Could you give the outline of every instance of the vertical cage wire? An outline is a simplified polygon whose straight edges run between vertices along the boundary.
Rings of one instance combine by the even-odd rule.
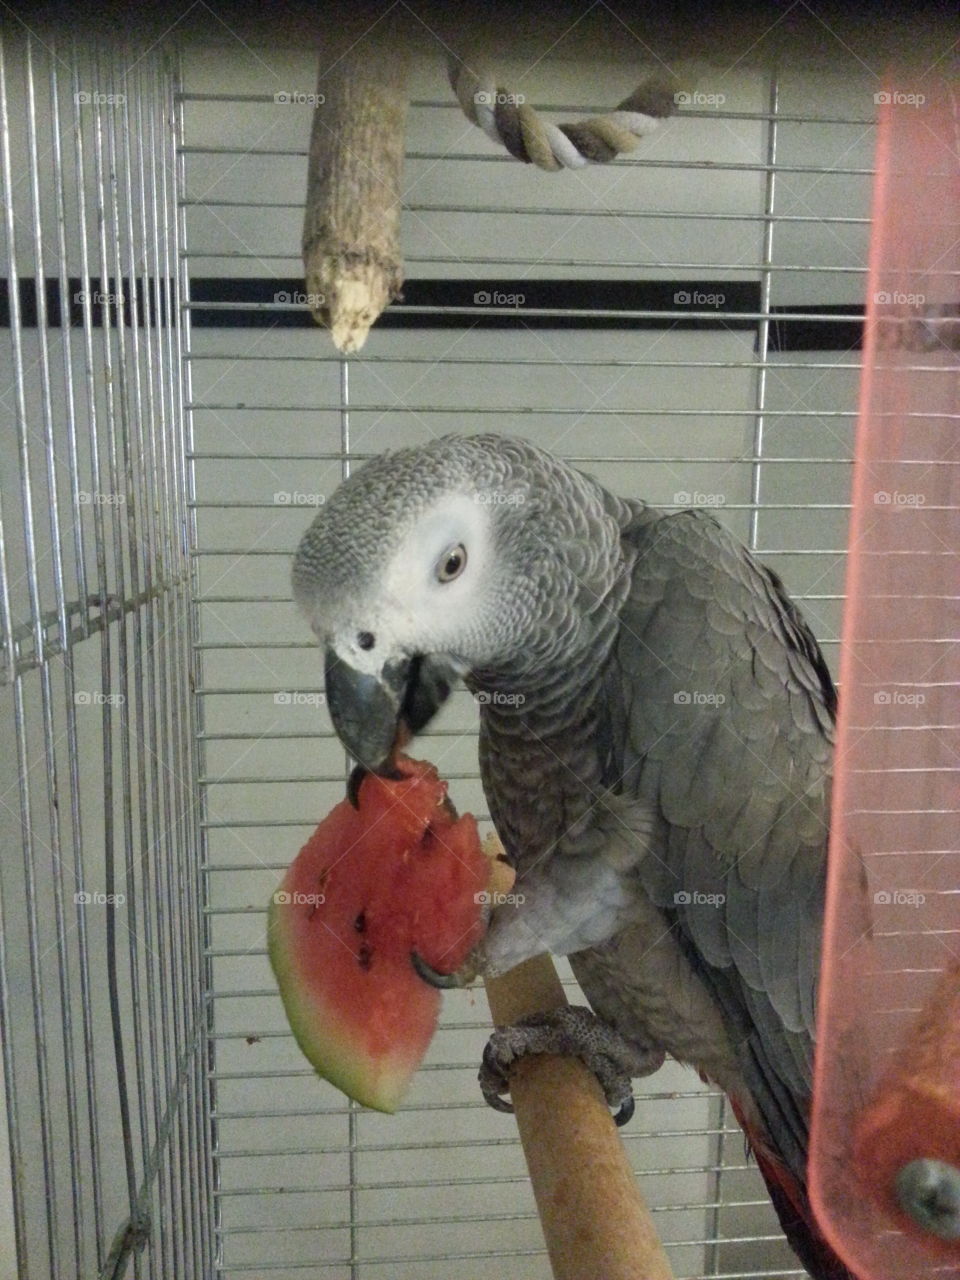
[[[755,553],[759,548],[759,528],[765,448],[764,417],[766,409],[770,351],[771,303],[773,281],[776,178],[779,102],[779,66],[776,61],[771,69],[765,123],[765,171],[763,181],[763,209],[759,271],[760,289],[760,316],[757,327],[756,409],[753,423],[748,546]],[[724,1269],[722,1244],[725,1226],[724,1191],[724,1168],[730,1161],[730,1142],[736,1140],[732,1131],[737,1128],[726,1096],[718,1098],[718,1135],[716,1145],[716,1170],[713,1180],[715,1207],[712,1212],[713,1238],[707,1260],[707,1274],[720,1276]]]
[[[360,1280],[360,1261],[362,1250],[362,1242],[358,1223],[361,1215],[359,1194],[357,1189],[359,1136],[358,1105],[352,1098],[349,1103],[348,1120],[348,1175],[350,1186],[349,1200],[350,1244],[349,1256],[350,1280]],[[340,446],[343,458],[342,473],[344,479],[349,476],[351,469],[350,408],[350,363],[344,355],[339,362],[340,428]],[[344,759],[344,770],[349,769],[349,759]]]
[[[14,695],[13,715],[16,728],[17,767],[21,782],[19,800],[25,886],[30,910],[30,984],[33,1006],[36,1064],[40,1102],[40,1135],[43,1155],[42,1176],[49,1191],[46,1202],[47,1254],[52,1275],[57,1273],[59,1246],[51,1128],[47,1106],[48,1086],[47,1044],[43,1029],[36,935],[34,850],[30,809],[30,792],[24,718],[24,697],[13,650],[13,620],[6,608],[9,619],[6,635],[10,650]],[[30,454],[28,435],[16,237],[17,231],[12,199],[5,200],[5,225],[8,266],[17,450],[20,467],[20,492],[24,542],[28,562],[35,556],[33,498],[29,480]],[[0,119],[4,189],[10,194],[13,184],[5,46],[0,45]],[[34,575],[28,575],[29,619],[26,625],[38,655],[43,648],[38,585]],[[7,1104],[13,1125],[19,1121],[15,1070],[7,1072]],[[14,1203],[18,1249],[26,1234],[24,1205]],[[19,1134],[11,1137],[11,1147],[17,1158],[23,1160]],[[3,1021],[6,1045],[11,1020],[5,1010]],[[9,588],[9,564],[4,556],[4,585]],[[45,699],[44,718],[49,716],[49,707]]]
[[[195,1095],[204,1101],[198,1112],[205,1124],[205,1133],[199,1136],[204,1155],[204,1219],[210,1274],[220,1265],[222,1204],[220,1192],[220,1166],[212,1156],[219,1142],[219,1111],[214,1051],[213,961],[202,869],[209,861],[207,834],[208,803],[206,789],[198,784],[205,771],[205,704],[197,689],[202,682],[199,613],[194,606],[199,590],[199,574],[191,574],[189,679],[193,714],[189,740],[182,745],[193,761],[192,775],[197,783],[194,834],[197,850],[198,888],[194,945],[198,948],[197,961],[203,979],[199,994],[202,1000],[203,1052],[196,1064]],[[183,552],[195,558],[198,545],[196,510],[197,481],[195,463],[194,422],[189,408],[193,400],[192,340],[190,302],[191,290],[185,205],[187,186],[184,146],[186,131],[182,86],[184,77],[179,56],[176,65],[175,134],[177,141],[174,167],[163,175],[165,193],[168,176],[176,196],[178,239],[176,261],[168,264],[176,292],[175,304],[180,320],[175,332],[176,347],[169,364],[178,371],[175,380],[178,409],[184,429],[182,453],[172,458],[170,472],[177,491],[182,517]]]
[[[0,800],[3,843],[24,849],[19,875],[12,859],[0,866],[0,1028],[16,1266],[23,1280],[41,1277],[208,1276],[213,1266],[202,942],[192,723],[193,599],[187,500],[180,478],[187,445],[181,376],[181,220],[176,201],[176,68],[169,51],[48,42],[29,35],[0,42],[0,128],[9,342],[0,356],[0,386],[15,428],[0,444],[0,621],[4,653],[0,716],[7,742]]]

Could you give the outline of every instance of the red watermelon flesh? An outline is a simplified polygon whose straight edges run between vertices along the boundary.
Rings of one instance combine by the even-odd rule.
[[[488,886],[491,861],[482,853],[475,820],[470,814],[457,818],[446,799],[447,786],[431,764],[400,757],[399,766],[406,776],[396,781],[369,774],[361,784],[357,811],[346,799],[335,806],[298,854],[271,901],[268,914],[269,954],[294,1037],[317,1072],[358,1102],[383,1111],[395,1111],[436,1030],[441,996],[414,971],[410,956],[414,950],[435,969],[450,973],[459,967],[484,931],[477,896]]]

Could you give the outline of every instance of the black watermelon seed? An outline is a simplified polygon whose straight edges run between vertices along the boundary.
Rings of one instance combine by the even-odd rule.
[[[369,970],[372,963],[372,949],[366,943],[362,943],[359,948],[358,959],[361,966],[364,970]]]
[[[354,929],[359,933],[363,933],[366,929],[366,921],[365,910],[361,910],[355,919],[354,924]]]

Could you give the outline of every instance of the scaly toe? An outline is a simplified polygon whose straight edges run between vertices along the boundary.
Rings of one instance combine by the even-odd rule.
[[[635,1110],[631,1078],[650,1074],[663,1064],[664,1052],[631,1042],[586,1008],[567,1006],[520,1019],[516,1024],[496,1029],[487,1042],[479,1075],[481,1090],[488,1104],[498,1111],[511,1111],[512,1107],[505,1101],[511,1069],[519,1059],[531,1053],[544,1053],[578,1057],[597,1078],[618,1127],[628,1122]]]

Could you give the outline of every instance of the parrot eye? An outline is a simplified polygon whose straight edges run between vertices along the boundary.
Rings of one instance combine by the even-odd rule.
[[[466,566],[467,558],[466,549],[461,543],[444,553],[439,560],[436,572],[437,579],[443,583],[451,581],[458,577]]]

